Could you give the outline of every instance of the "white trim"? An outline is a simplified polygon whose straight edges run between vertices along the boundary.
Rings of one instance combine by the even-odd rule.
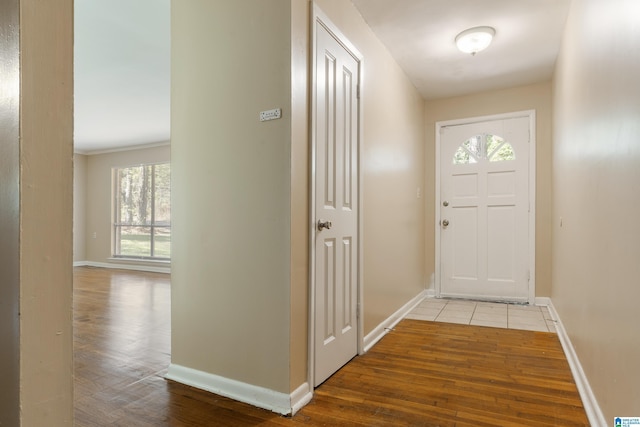
[[[429,278],[429,282],[425,289],[427,289],[431,291],[433,291],[433,295],[435,295],[435,273],[432,273]]]
[[[89,156],[94,155],[106,154],[127,151],[139,150],[152,148],[166,146],[170,145],[170,141],[161,141],[163,142],[158,142],[117,147],[98,150],[85,150],[75,149],[73,154],[80,154]]]
[[[527,113],[529,118],[529,133],[530,137],[529,144],[529,232],[529,303],[533,304],[535,300],[536,278],[536,186],[536,177],[537,165],[536,154],[537,150],[536,127],[536,110],[529,110],[522,113]]]
[[[582,400],[583,405],[589,421],[592,426],[604,427],[608,425],[601,410],[576,353],[568,335],[558,314],[551,300],[548,298],[548,309],[551,316],[556,325],[557,333],[572,373],[575,382]]]
[[[171,364],[165,378],[200,389],[246,403],[284,415],[288,415],[292,413],[291,402],[291,396],[287,394],[223,377],[175,364]]]
[[[315,58],[317,53],[316,42],[316,5],[314,3],[310,13],[310,31],[309,40],[311,53],[310,68],[311,66],[310,89],[310,106],[309,129],[310,153],[309,206],[309,276],[308,337],[308,351],[307,382],[310,384],[315,384],[315,285],[315,268],[316,264],[315,237],[315,223],[316,219],[315,208],[316,204],[315,199],[316,195],[315,182],[316,173],[315,169],[316,161],[316,122],[315,118],[317,114],[315,105],[316,101],[315,88],[317,83],[316,62]]]
[[[310,402],[313,396],[313,391],[309,384],[310,383],[304,383],[292,392],[290,396],[291,404],[291,416],[295,415],[298,411]]]
[[[435,145],[435,201],[434,205],[435,213],[435,224],[433,224],[435,231],[435,247],[434,253],[435,257],[434,266],[434,291],[436,296],[439,297],[441,293],[441,256],[440,252],[441,242],[441,229],[440,231],[441,215],[440,203],[441,197],[441,182],[440,178],[441,174],[440,157],[441,157],[440,150],[441,143],[440,140],[443,124],[440,122],[436,122],[435,127],[436,136]]]
[[[551,301],[549,297],[536,297],[534,301],[535,301],[535,306],[543,306],[548,307],[551,305]]]
[[[441,170],[440,161],[441,132],[443,127],[470,124],[488,121],[503,120],[512,118],[529,117],[529,133],[530,137],[529,146],[529,246],[529,271],[528,302],[534,305],[536,284],[535,277],[535,252],[536,236],[535,232],[536,212],[536,139],[536,110],[525,110],[515,112],[435,122],[436,137],[435,158],[436,165],[435,170],[436,177],[435,188],[435,261],[435,292],[437,296],[441,296],[441,282],[440,223],[441,219],[440,214],[440,188],[441,184],[440,179]]]
[[[149,272],[162,273],[171,274],[171,267],[164,267],[148,265],[136,264],[104,263],[100,262],[86,261],[77,261],[73,263],[73,267],[83,266],[101,268],[118,269],[140,271]]]
[[[358,325],[358,354],[362,355],[365,351],[364,338],[364,292],[363,288],[364,280],[364,197],[364,188],[362,148],[362,143],[364,140],[364,110],[362,100],[364,96],[364,56],[351,45],[351,53],[355,52],[358,57],[358,110],[358,158],[357,160],[358,170],[357,182],[358,190],[358,269],[357,302],[359,315],[357,319]]]
[[[317,220],[315,199],[316,195],[316,172],[315,168],[316,160],[316,94],[315,89],[317,84],[316,67],[316,42],[317,26],[321,25],[358,61],[358,83],[360,87],[360,95],[358,99],[358,177],[358,237],[356,246],[358,251],[357,296],[357,308],[359,315],[357,322],[357,340],[358,354],[363,354],[365,350],[363,332],[364,328],[362,279],[363,265],[363,251],[362,246],[363,228],[362,167],[361,144],[363,137],[363,113],[362,102],[363,56],[322,11],[314,1],[311,10],[311,32],[310,37],[311,49],[310,116],[309,136],[310,144],[310,175],[309,246],[309,326],[308,343],[308,384],[315,384],[315,294],[316,224]]]
[[[367,352],[410,312],[427,297],[427,290],[421,292],[404,305],[398,310],[381,323],[368,334],[364,338],[364,351]]]

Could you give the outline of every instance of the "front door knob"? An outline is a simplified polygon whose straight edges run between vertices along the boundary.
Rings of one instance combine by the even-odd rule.
[[[444,227],[446,228],[448,225],[449,227],[449,221],[446,219],[442,221],[443,228]]]
[[[327,230],[330,229],[331,229],[332,225],[331,221],[318,220],[317,227],[319,231],[321,231],[326,228]]]

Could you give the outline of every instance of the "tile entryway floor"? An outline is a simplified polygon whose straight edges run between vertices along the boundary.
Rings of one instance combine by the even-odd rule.
[[[405,318],[410,319],[462,324],[548,332],[557,333],[555,323],[552,319],[546,306],[536,306],[502,303],[480,302],[461,300],[454,300],[427,298],[412,310]]]

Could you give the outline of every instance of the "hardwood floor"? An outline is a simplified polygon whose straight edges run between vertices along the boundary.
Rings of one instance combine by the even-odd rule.
[[[108,426],[146,427],[157,426],[354,425],[360,426],[587,426],[588,422],[560,344],[556,334],[409,320],[403,320],[368,353],[356,358],[317,389],[313,401],[292,418],[286,417],[163,379],[170,361],[170,286],[169,275],[77,267],[75,271],[74,292],[75,418],[77,427]]]
[[[130,414],[145,419],[144,413],[135,408],[156,394],[154,390],[165,383],[162,377],[170,362],[170,275],[95,268],[75,267],[74,272],[74,359],[75,413],[77,426],[108,426]],[[153,384],[157,385],[152,389],[148,387]]]

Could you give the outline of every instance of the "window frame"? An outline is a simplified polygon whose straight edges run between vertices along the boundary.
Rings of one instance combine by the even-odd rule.
[[[156,188],[155,184],[156,176],[155,170],[156,166],[166,165],[169,166],[169,173],[171,173],[171,161],[142,163],[125,166],[112,167],[112,193],[111,202],[112,208],[111,235],[111,257],[115,259],[126,260],[137,260],[167,262],[171,262],[171,256],[155,256],[155,247],[156,229],[168,229],[171,234],[171,217],[168,223],[163,223],[158,224],[156,221]],[[126,169],[150,167],[151,167],[151,175],[150,222],[147,224],[140,224],[124,222],[119,221],[120,217],[120,210],[122,205],[119,179],[120,171]],[[118,254],[121,250],[121,243],[122,229],[127,227],[136,227],[149,229],[149,251],[150,255],[136,255]],[[171,186],[169,186],[169,199],[171,199]]]

